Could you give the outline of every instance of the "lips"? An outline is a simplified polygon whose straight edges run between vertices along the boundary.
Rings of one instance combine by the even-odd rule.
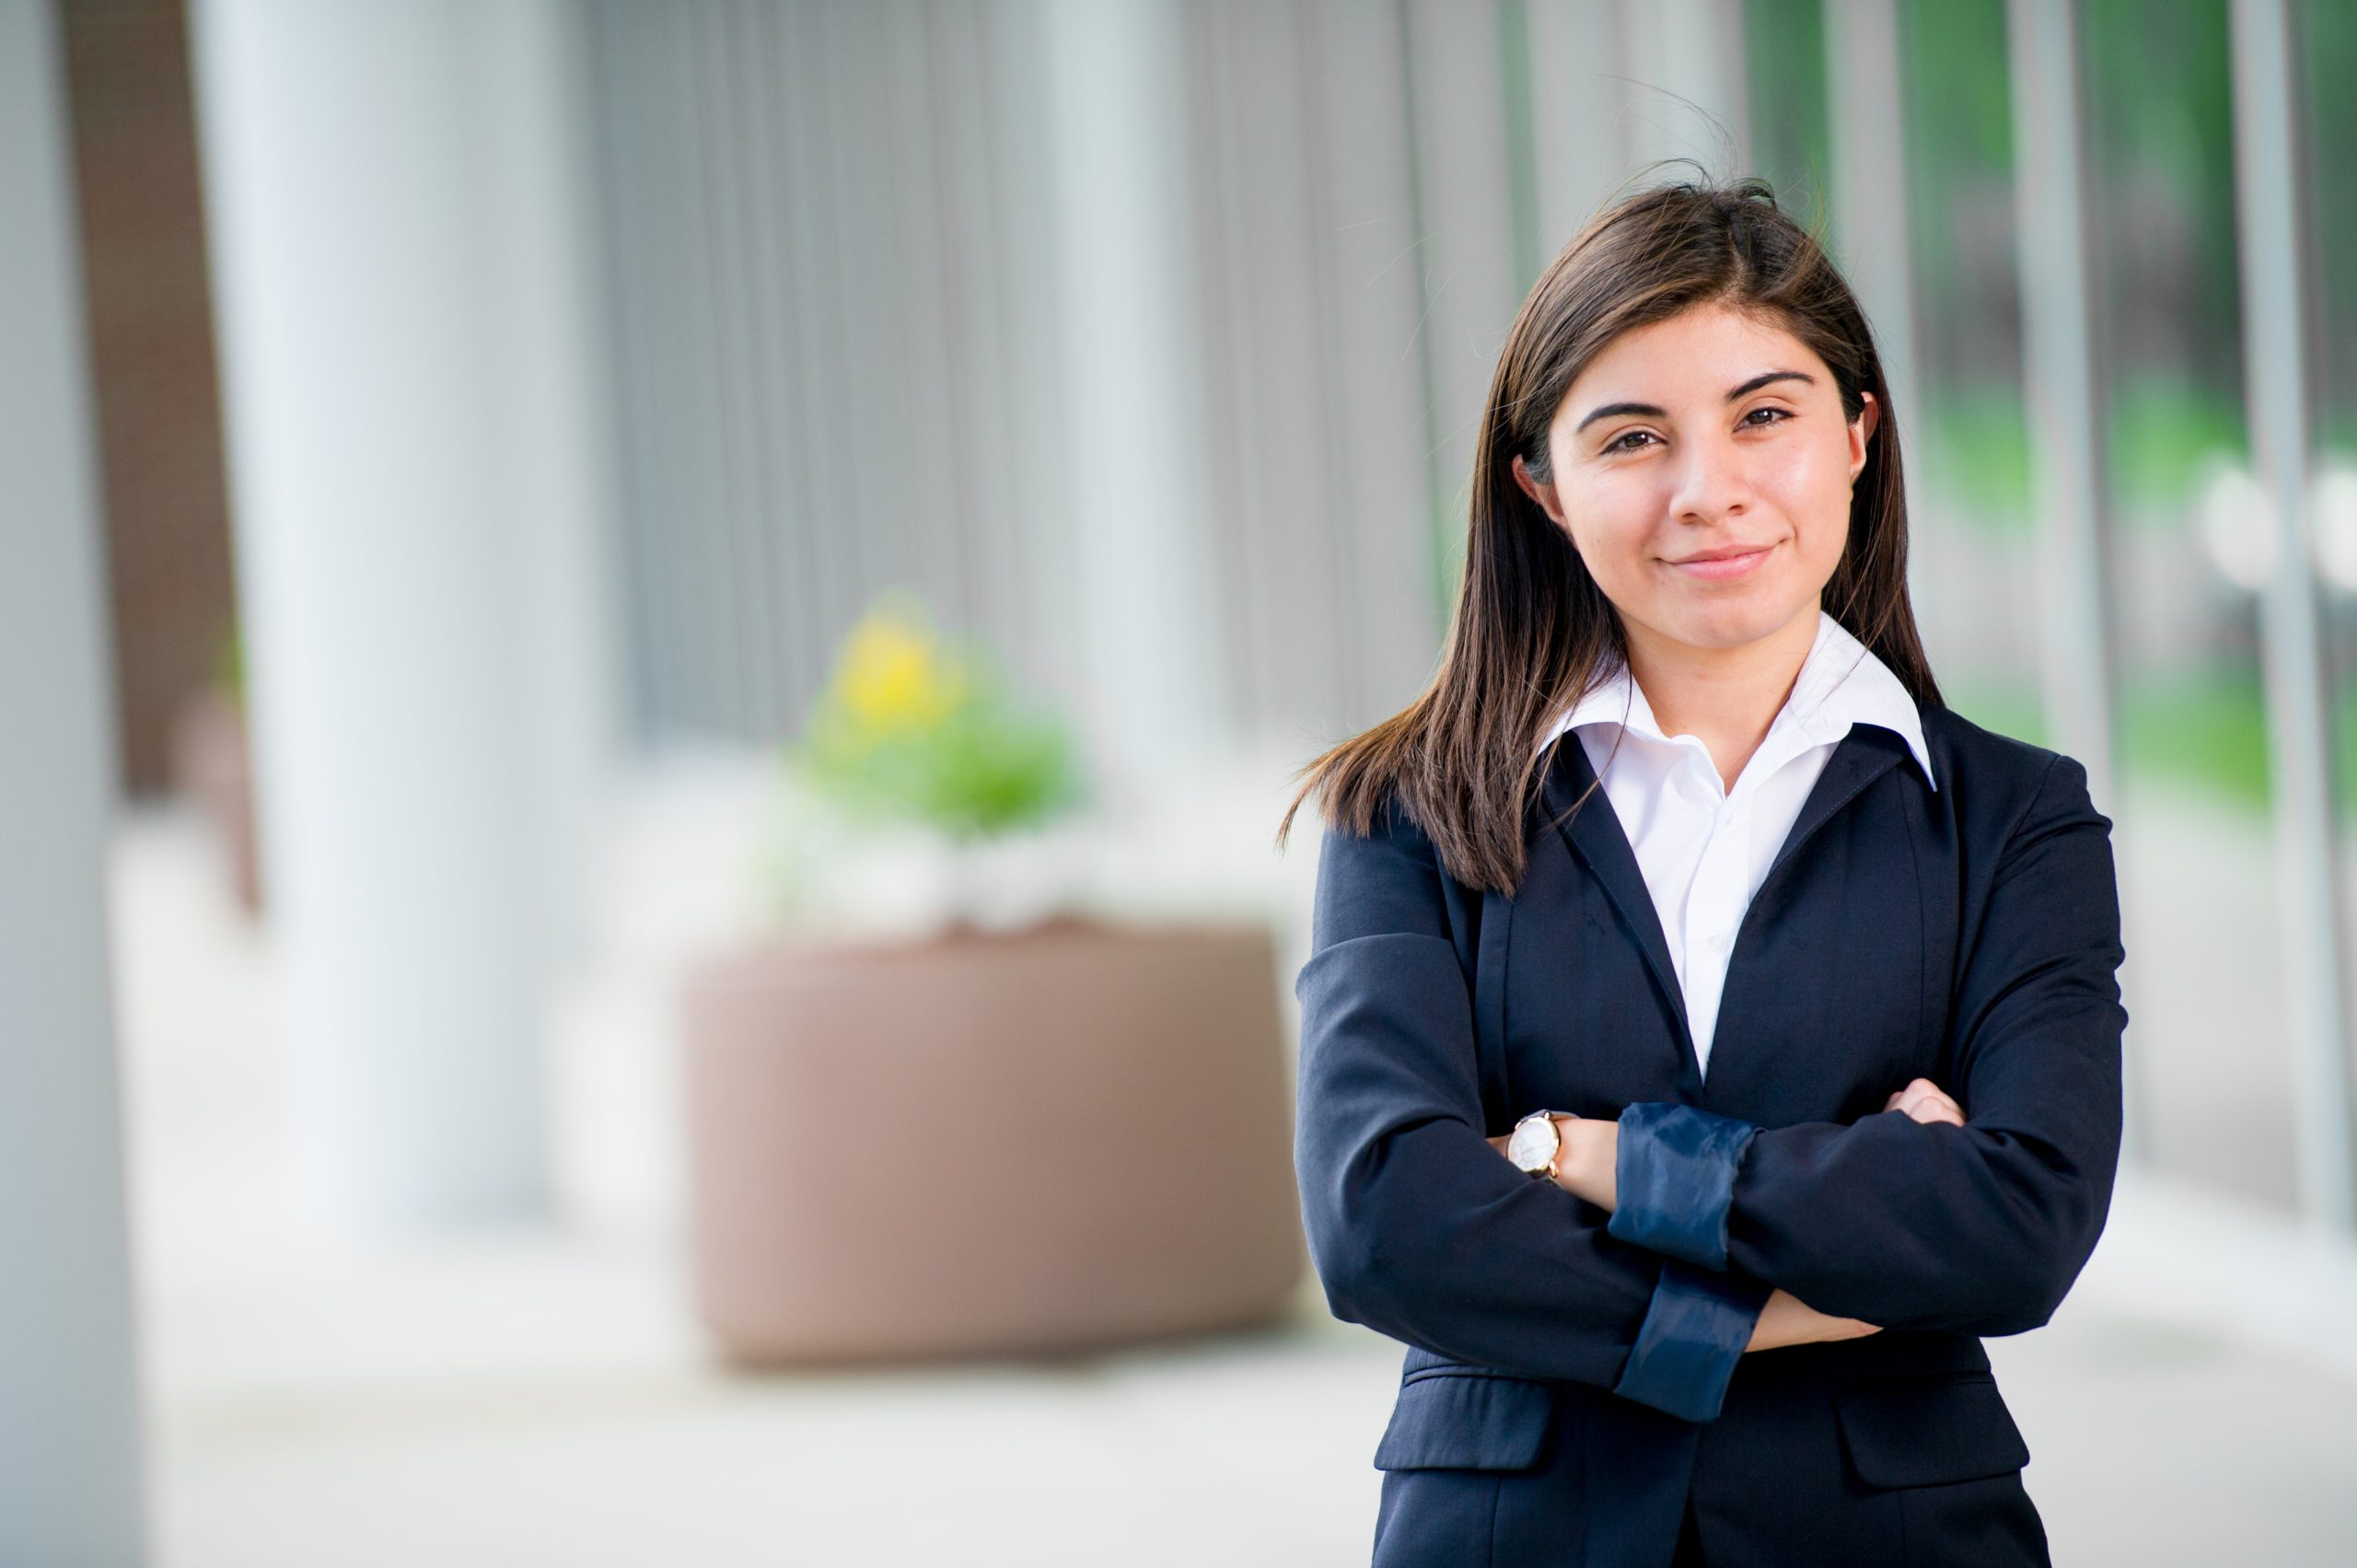
[[[1774,548],[1773,544],[1755,546],[1738,546],[1701,552],[1667,563],[1690,579],[1726,581],[1746,577],[1757,570]]]

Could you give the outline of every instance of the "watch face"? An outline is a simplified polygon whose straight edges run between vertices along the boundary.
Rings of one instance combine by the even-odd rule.
[[[1540,1118],[1517,1124],[1511,1136],[1507,1150],[1509,1159],[1525,1171],[1538,1171],[1551,1162],[1559,1144],[1559,1132],[1551,1118]]]

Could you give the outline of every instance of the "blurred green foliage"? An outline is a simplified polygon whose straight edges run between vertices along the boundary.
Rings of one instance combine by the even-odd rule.
[[[1082,789],[1074,743],[1060,717],[1020,698],[992,658],[977,647],[952,645],[936,633],[920,601],[903,589],[883,595],[847,636],[830,680],[817,700],[803,735],[784,748],[784,761],[849,820],[870,825],[921,824],[959,840],[980,839],[1037,825],[1080,803]]]
[[[2241,403],[2215,389],[2165,377],[2148,376],[2130,380],[2114,390],[2108,412],[2110,486],[2123,522],[2168,514],[2160,510],[2189,496],[2203,461],[2215,454],[2247,462],[2247,444]]]
[[[2029,450],[2024,401],[2017,389],[1988,387],[1942,389],[1923,406],[1925,428],[1903,447],[1920,482],[1957,502],[1962,518],[1992,533],[2026,536],[2029,530],[2030,499]]]
[[[2351,90],[2351,76],[2357,76],[2357,5],[2348,0],[2308,0],[2295,9],[2305,77],[2304,97],[2309,147],[2307,193],[2318,252],[2328,262],[2317,269],[2318,302],[2324,341],[2321,423],[2336,445],[2357,449],[2357,189],[2347,176],[2357,153],[2357,93]]]
[[[1830,134],[1826,87],[1827,55],[1822,0],[1747,0],[1743,8],[1746,84],[1749,108],[1753,172],[1767,179],[1776,191],[1780,206],[1817,231],[1828,202],[1831,173]]]
[[[2164,684],[2133,685],[2123,694],[2121,746],[2131,771],[2174,779],[2231,804],[2262,814],[2271,808],[2271,777],[2263,678],[2256,664],[2246,662],[2204,671],[2200,676]],[[2333,751],[2338,809],[2345,817],[2357,818],[2357,684],[2343,680],[2333,689],[2328,720]]]
[[[2243,807],[2264,811],[2268,807],[2270,784],[2263,690],[2255,666],[2236,665],[2212,668],[2165,681],[2130,679],[2119,696],[2118,746],[2130,772],[2170,779]]]
[[[2237,661],[2165,679],[2131,676],[2119,697],[2118,744],[2125,771],[2133,777],[2167,781],[2248,812],[2262,815],[2271,809],[2271,777],[2263,679],[2255,662]],[[1985,676],[1942,679],[1950,708],[1984,727],[2041,745],[2049,745],[2035,686]],[[2335,692],[2331,719],[2340,809],[2357,819],[2357,684],[2344,682]]]
[[[2161,374],[2201,386],[2239,408],[2242,393],[2231,72],[2226,0],[2084,0],[2085,101],[2092,154],[2096,255],[2113,376],[2125,384]]]
[[[2205,459],[2218,454],[2247,461],[2247,438],[2240,407],[2213,390],[2165,377],[2147,377],[2116,389],[2107,411],[2108,482],[2120,521],[2176,524]],[[1926,431],[1910,447],[1924,482],[1956,502],[1963,519],[1995,533],[2027,536],[2029,522],[2030,459],[2027,415],[2023,397],[2015,387],[1945,388],[1925,407]]]
[[[2033,682],[1986,670],[1955,673],[1941,672],[1939,681],[1948,708],[1987,729],[2039,745],[2046,744],[2042,705],[2038,689]]]

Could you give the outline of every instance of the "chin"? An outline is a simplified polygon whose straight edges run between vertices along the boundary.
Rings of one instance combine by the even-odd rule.
[[[1670,635],[1691,646],[1713,648],[1732,648],[1757,642],[1784,628],[1805,606],[1733,600],[1706,607],[1687,606],[1685,613],[1666,618]]]

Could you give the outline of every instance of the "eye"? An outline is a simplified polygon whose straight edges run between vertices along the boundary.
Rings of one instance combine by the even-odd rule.
[[[1760,428],[1793,418],[1791,412],[1772,405],[1764,405],[1745,414],[1743,423],[1750,427]],[[1761,421],[1756,424],[1752,423],[1760,414],[1771,414],[1777,416],[1775,420]]]
[[[1650,441],[1656,439],[1651,432],[1641,429],[1632,429],[1622,434],[1605,445],[1601,449],[1606,454],[1639,449],[1635,447],[1622,445],[1634,437],[1643,437]]]

